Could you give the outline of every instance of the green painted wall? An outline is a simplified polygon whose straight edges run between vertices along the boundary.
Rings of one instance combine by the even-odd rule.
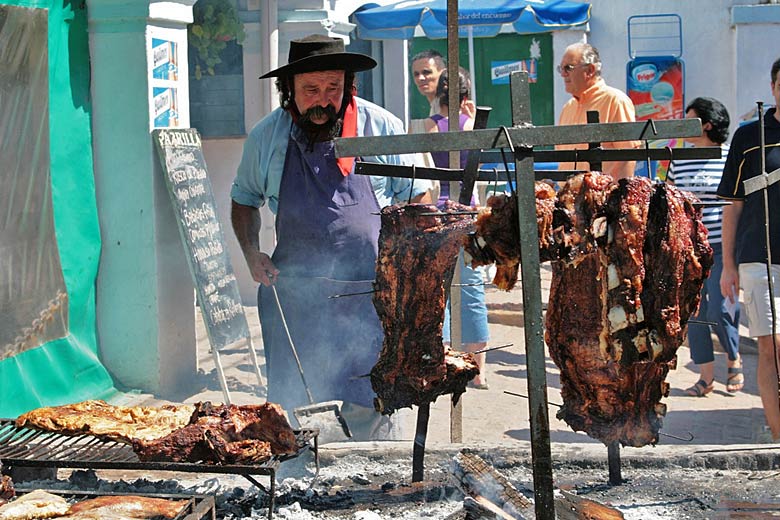
[[[554,125],[553,82],[554,61],[551,32],[533,35],[501,34],[491,38],[474,38],[475,68],[475,76],[472,80],[476,87],[478,105],[492,107],[488,123],[488,127],[511,126],[510,90],[508,84],[493,84],[491,76],[491,66],[492,62],[525,60],[532,57],[532,47],[537,55],[537,81],[530,84],[532,120],[534,125]],[[447,41],[440,39],[416,38],[411,42],[409,59],[419,52],[426,49],[435,49],[446,57],[447,53]],[[430,109],[425,98],[419,94],[413,81],[410,81],[411,119],[426,118]],[[469,60],[467,40],[462,38],[459,43],[460,65],[468,71]]]
[[[83,0],[0,0],[0,4],[24,7],[49,9],[48,27],[51,178],[55,228],[63,273],[69,297],[70,335],[0,362],[0,380],[4,386],[0,398],[0,417],[12,417],[38,406],[68,403],[94,398],[106,399],[117,393],[109,374],[98,359],[95,324],[95,283],[101,246],[96,207],[92,159],[89,50],[86,12]]]

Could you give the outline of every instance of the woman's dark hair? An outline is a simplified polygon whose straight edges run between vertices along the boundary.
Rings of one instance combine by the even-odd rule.
[[[294,91],[293,82],[294,75],[278,77],[275,82],[276,87],[279,93],[280,106],[284,109],[290,108],[293,104]],[[355,87],[355,80],[356,76],[354,71],[345,70],[344,95],[342,105],[342,112],[351,101]]]
[[[449,106],[449,92],[448,71],[446,68],[439,77],[436,93],[440,106]],[[461,103],[470,97],[470,89],[471,85],[469,73],[463,67],[459,67],[459,99]]]
[[[729,133],[730,118],[727,110],[723,104],[714,98],[704,97],[696,97],[686,108],[687,113],[690,109],[701,119],[703,127],[708,122],[713,127],[705,131],[708,138],[712,141],[718,144],[722,144],[727,140]]]

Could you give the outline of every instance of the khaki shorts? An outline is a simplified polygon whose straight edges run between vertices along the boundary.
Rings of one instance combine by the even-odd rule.
[[[743,293],[744,304],[743,309],[747,317],[750,337],[772,336],[772,312],[770,302],[766,263],[748,263],[739,265],[739,275],[740,283]],[[772,272],[775,306],[776,312],[780,315],[780,265],[773,264]],[[780,320],[776,315],[776,328],[780,331]]]

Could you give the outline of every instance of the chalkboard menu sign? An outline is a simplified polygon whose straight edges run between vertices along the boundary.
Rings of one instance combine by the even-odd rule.
[[[213,349],[219,349],[250,337],[248,326],[241,301],[237,283],[223,239],[223,232],[216,216],[215,202],[202,151],[200,134],[194,129],[163,129],[152,131],[160,159],[166,183],[186,251],[198,298]]]

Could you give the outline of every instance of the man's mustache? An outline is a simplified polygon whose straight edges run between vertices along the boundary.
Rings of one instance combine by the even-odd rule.
[[[329,122],[335,121],[338,115],[334,106],[328,104],[325,108],[318,105],[315,105],[304,112],[301,116],[301,122],[306,123],[312,123],[314,119],[319,119],[325,116]]]

